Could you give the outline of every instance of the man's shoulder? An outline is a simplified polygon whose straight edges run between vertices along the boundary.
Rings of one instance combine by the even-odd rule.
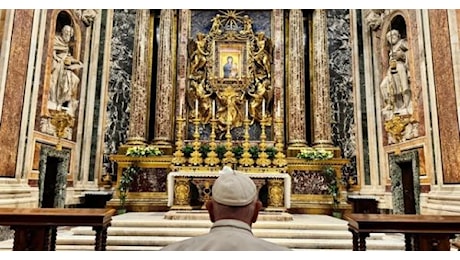
[[[196,250],[202,242],[204,240],[206,240],[207,235],[202,235],[204,236],[198,236],[175,242],[166,246],[159,250],[162,251],[181,251]]]
[[[288,248],[277,244],[266,240],[264,239],[258,238],[259,244],[263,245],[264,249],[262,250],[273,251],[289,251],[292,250]]]

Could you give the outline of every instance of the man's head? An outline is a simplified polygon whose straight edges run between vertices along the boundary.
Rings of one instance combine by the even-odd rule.
[[[398,30],[392,29],[386,35],[386,36],[388,43],[392,44],[396,44],[400,39],[401,38],[400,34]]]
[[[73,36],[74,32],[73,28],[69,25],[65,25],[62,29],[61,33],[62,37],[63,38],[65,42],[70,42],[70,41]]]
[[[233,171],[230,167],[225,166],[216,180],[212,188],[212,200],[207,202],[206,206],[209,212],[212,223],[220,219],[238,219],[250,225],[256,221],[258,216],[258,213],[262,205],[258,198],[258,194],[256,186],[252,180],[247,175]]]

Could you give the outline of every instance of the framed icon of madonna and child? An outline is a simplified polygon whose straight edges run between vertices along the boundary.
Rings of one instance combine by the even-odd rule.
[[[245,54],[245,42],[227,43],[217,43],[216,50],[217,50],[216,57],[218,58],[217,67],[217,74],[219,78],[228,79],[234,79],[243,77],[247,75],[245,68],[247,64]]]

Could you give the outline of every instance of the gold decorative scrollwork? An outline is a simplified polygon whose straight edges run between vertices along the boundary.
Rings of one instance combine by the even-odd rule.
[[[275,207],[280,207],[284,205],[284,187],[283,180],[279,180],[275,179],[276,180],[270,180],[268,181],[269,187],[269,192],[268,190],[269,196],[269,205]]]
[[[175,205],[189,205],[189,190],[190,192],[189,184],[189,180],[186,178],[177,178],[175,181],[174,189],[175,201]]]
[[[403,134],[406,128],[410,123],[414,123],[415,121],[411,115],[406,115],[402,116],[396,115],[398,116],[394,116],[391,120],[385,121],[384,126],[385,130],[389,133],[394,140],[394,143],[400,143],[402,140]]]
[[[273,92],[271,70],[273,44],[263,31],[255,33],[252,26],[252,19],[247,15],[242,15],[242,11],[230,11],[219,12],[211,20],[211,28],[208,34],[200,32],[196,34],[196,38],[190,40],[188,45],[189,61],[189,82],[187,96],[189,108],[189,119],[199,118],[201,123],[208,124],[213,117],[217,118],[218,128],[222,131],[227,129],[230,121],[230,129],[241,126],[247,113],[252,123],[262,120],[262,112],[266,111],[265,117],[270,124],[271,120],[271,114],[268,107],[273,107]],[[251,106],[244,106],[247,101]]]

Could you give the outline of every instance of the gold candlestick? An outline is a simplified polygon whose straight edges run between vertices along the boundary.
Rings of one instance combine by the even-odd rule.
[[[245,131],[244,138],[245,140],[243,144],[243,154],[241,155],[241,159],[239,160],[239,164],[245,167],[252,166],[254,163],[254,159],[253,161],[252,156],[249,152],[250,145],[249,140],[249,126],[250,120],[246,117],[243,122],[245,127]]]
[[[214,116],[211,120],[211,130],[209,148],[210,146],[210,152],[208,152],[207,157],[205,160],[205,164],[210,166],[214,166],[218,164],[220,161],[216,152],[215,152],[217,145],[215,141],[216,136],[215,131],[215,130],[217,123],[217,119],[214,118]]]
[[[179,166],[185,164],[186,160],[182,151],[183,147],[182,132],[182,127],[185,120],[184,118],[180,117],[176,118],[177,124],[176,145],[176,150],[174,154],[173,155],[172,164],[177,165]]]
[[[226,142],[225,146],[226,148],[226,152],[222,161],[223,164],[231,167],[235,164],[237,163],[237,159],[235,157],[233,152],[232,151],[232,144],[231,140],[232,136],[231,137],[230,126],[231,122],[228,118],[227,123],[227,131],[225,136],[227,141]]]
[[[287,160],[285,159],[285,155],[282,151],[284,150],[284,146],[282,137],[281,133],[282,125],[283,121],[282,120],[279,116],[275,119],[275,125],[277,126],[278,130],[278,131],[275,136],[276,136],[276,140],[275,147],[277,151],[275,158],[273,162],[274,165],[281,168],[286,166],[287,164]]]
[[[262,167],[266,167],[270,165],[271,164],[271,160],[268,158],[268,154],[265,151],[267,147],[266,141],[266,137],[265,128],[267,120],[265,116],[265,113],[263,113],[262,116],[262,120],[260,121],[261,125],[261,133],[260,137],[261,141],[259,145],[259,149],[260,151],[258,159],[256,161],[257,165]]]
[[[203,160],[201,154],[199,150],[201,145],[200,140],[199,141],[200,136],[198,128],[199,128],[200,120],[199,118],[194,118],[193,121],[195,128],[194,134],[193,135],[194,139],[193,146],[194,151],[192,153],[190,158],[189,159],[189,163],[192,165],[196,166],[202,164]]]

